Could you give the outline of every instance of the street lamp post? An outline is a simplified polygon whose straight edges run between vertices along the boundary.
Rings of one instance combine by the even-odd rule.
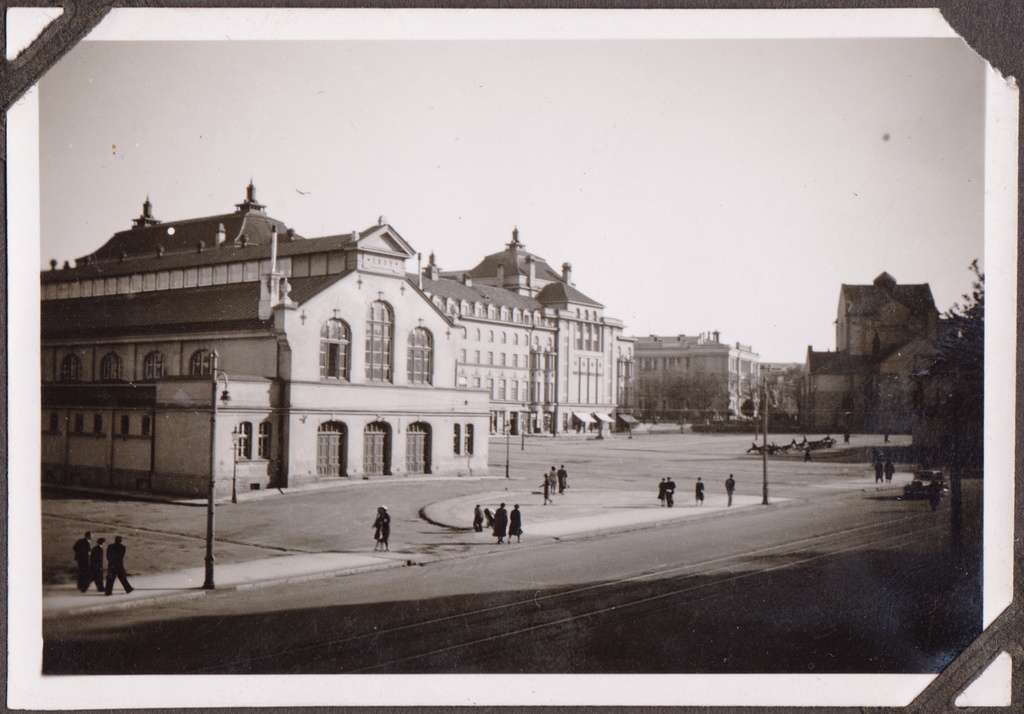
[[[768,420],[768,393],[767,382],[763,379],[763,392],[762,399],[764,424],[763,422],[763,442],[762,451],[763,465],[763,494],[762,505],[769,505],[767,471],[767,457],[768,453],[767,444]]]
[[[509,460],[510,452],[510,425],[506,423],[505,427],[506,441],[506,453],[505,474],[505,478],[508,479],[509,477],[509,468],[510,458]]]
[[[528,422],[528,418],[524,420],[523,415],[527,413],[526,411],[526,405],[521,405],[520,420],[521,449],[521,450],[525,450],[525,439],[526,425]]]
[[[230,401],[227,376],[223,371],[214,369],[214,378],[212,383],[211,402],[211,411],[210,474],[207,509],[205,571],[203,589],[215,589],[214,574],[214,539],[215,507],[216,472],[216,430],[218,399],[217,390],[220,379],[224,379],[224,390],[219,399],[226,404]]]
[[[232,481],[232,503],[237,505],[237,491],[236,487],[237,477],[237,467],[238,447],[241,436],[237,425],[232,429],[233,458]]]

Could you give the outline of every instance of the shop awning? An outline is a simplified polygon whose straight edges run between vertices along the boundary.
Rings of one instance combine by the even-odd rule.
[[[595,420],[593,418],[590,414],[582,412],[573,412],[573,417],[585,424],[589,424],[594,423]]]
[[[602,422],[608,423],[610,424],[615,422],[608,414],[602,413],[594,413],[593,416],[598,420]]]
[[[637,419],[628,414],[618,414],[616,417],[624,423],[630,425],[639,423]]]

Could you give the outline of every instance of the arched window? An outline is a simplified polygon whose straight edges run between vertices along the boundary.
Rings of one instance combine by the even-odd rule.
[[[164,355],[157,350],[146,355],[143,364],[143,380],[152,380],[159,379],[165,376],[166,370]]]
[[[122,377],[122,359],[115,353],[112,352],[107,354],[102,358],[100,368],[100,379],[107,382],[112,381],[119,381]]]
[[[81,361],[75,354],[69,354],[62,360],[60,368],[60,381],[65,382],[76,382],[80,380],[81,366]]]
[[[409,336],[408,353],[408,382],[415,384],[432,384],[432,334],[423,327],[413,329]]]
[[[371,381],[383,381],[390,382],[392,378],[392,352],[393,314],[390,307],[382,301],[375,301],[370,306],[370,312],[366,334],[366,378]]]
[[[216,368],[216,354],[209,350],[205,349],[201,349],[193,353],[190,362],[190,376],[209,376],[213,375]]]
[[[329,319],[324,324],[321,330],[320,351],[320,374],[322,378],[349,380],[351,331],[348,325],[344,321],[337,319]]]

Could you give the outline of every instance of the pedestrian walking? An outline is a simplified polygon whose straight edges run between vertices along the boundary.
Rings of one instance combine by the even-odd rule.
[[[804,462],[811,462],[811,450],[809,444],[804,447]]]
[[[547,477],[546,473],[542,475],[543,480],[542,485],[544,501],[543,505],[547,506],[550,500],[551,502],[550,493],[550,482]]]
[[[674,492],[676,488],[676,483],[669,477],[665,483],[665,494],[666,506],[670,508],[674,506]]]
[[[928,488],[929,500],[932,512],[938,509],[940,503],[942,492],[942,485],[938,479],[933,479]]]
[[[567,479],[567,472],[563,463],[557,471],[557,478],[559,494],[563,494],[566,488],[568,488]]]
[[[390,516],[385,506],[379,506],[373,526],[375,530],[375,550],[389,551]]]
[[[882,460],[880,455],[874,460],[875,483],[881,483],[883,480],[883,474],[884,468]]]
[[[504,540],[508,523],[508,514],[504,503],[501,503],[499,507],[495,512],[494,516],[493,535],[498,538],[497,543],[501,544],[505,542]]]
[[[695,486],[695,497],[697,506],[702,506],[704,501],[704,491],[705,487],[700,477],[699,476]]]
[[[113,592],[114,579],[118,580],[124,589],[126,594],[132,592],[134,588],[129,584],[124,566],[124,560],[126,553],[126,546],[124,546],[122,536],[116,536],[113,544],[107,548],[106,554],[107,560],[107,573],[105,587],[105,595],[110,596]]]
[[[557,490],[558,484],[558,480],[556,470],[554,465],[552,465],[548,473],[547,478],[549,483],[550,495],[553,496]]]
[[[725,480],[725,487],[727,494],[727,506],[731,506],[733,502],[733,497],[735,489],[735,481],[733,475],[729,473],[729,477]]]
[[[105,592],[103,568],[104,558],[104,547],[105,539],[101,537],[97,539],[96,545],[92,549],[90,553],[90,571],[91,583],[94,583],[98,592]]]
[[[481,507],[478,503],[474,508],[473,529],[477,532],[483,532],[484,514]]]
[[[895,472],[895,468],[891,458],[887,458],[884,465],[884,469],[885,483],[890,484],[893,476]]]
[[[522,525],[522,515],[518,504],[515,504],[509,515],[509,530],[508,535],[510,543],[512,535],[517,537],[517,542],[521,542],[521,536],[523,532]]]
[[[491,529],[493,526],[494,516],[488,507],[484,509],[484,514],[486,522],[485,524],[486,528]]]
[[[662,507],[666,506],[666,487],[667,479],[662,478],[658,488],[658,497],[661,503]]]
[[[844,444],[849,444],[850,442],[850,435],[849,431],[845,431],[843,436],[844,440]]]
[[[77,567],[77,587],[83,593],[87,591],[91,581],[90,566],[90,554],[92,546],[91,542],[92,532],[86,532],[83,537],[75,542],[73,546],[73,552]]]

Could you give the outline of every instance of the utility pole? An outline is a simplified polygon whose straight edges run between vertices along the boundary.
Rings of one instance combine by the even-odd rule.
[[[762,378],[763,394],[762,408],[764,418],[763,429],[762,463],[763,469],[763,494],[762,505],[769,505],[767,471],[767,458],[768,454],[767,447],[768,417],[768,391],[766,379]]]

